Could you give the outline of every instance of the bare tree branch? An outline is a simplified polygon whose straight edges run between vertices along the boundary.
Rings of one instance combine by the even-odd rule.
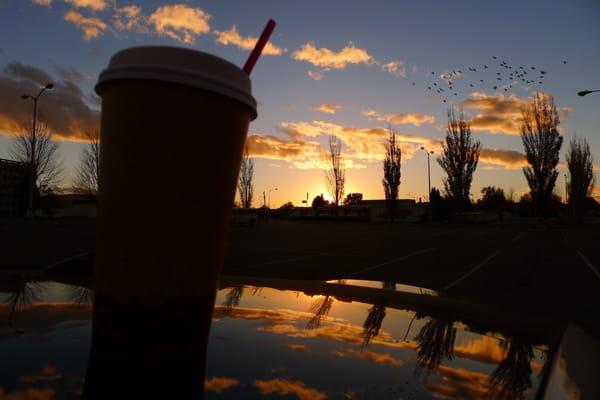
[[[94,131],[86,134],[88,142],[82,151],[80,157],[80,161],[74,183],[74,187],[79,191],[88,194],[97,195],[98,191],[100,156],[100,140],[98,131]]]
[[[31,128],[32,122],[28,126],[24,126],[21,133],[17,134],[15,139],[9,151],[12,158],[25,164],[30,168],[33,162],[33,167],[36,186],[42,193],[53,189],[62,182],[62,169],[58,157],[59,144],[52,139],[51,132],[46,123],[42,122],[37,123],[36,135],[34,140],[33,133]],[[34,143],[35,143],[35,161],[31,160]]]
[[[345,169],[342,158],[342,142],[336,135],[329,135],[328,169],[325,172],[325,177],[329,192],[333,199],[332,203],[337,207],[343,199],[345,182]]]
[[[251,208],[252,204],[254,187],[253,186],[253,180],[254,160],[250,157],[249,153],[248,146],[246,145],[242,159],[240,169],[238,181],[238,188],[240,199],[241,207],[246,208]]]

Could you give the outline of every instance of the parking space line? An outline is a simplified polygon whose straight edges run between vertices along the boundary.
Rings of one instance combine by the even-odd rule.
[[[576,252],[585,265],[589,267],[592,272],[596,275],[596,277],[600,279],[600,271],[591,263],[589,259],[582,254],[579,250],[576,250]]]
[[[351,273],[344,276],[344,278],[348,278],[369,271],[388,265],[401,261],[405,260],[414,256],[424,254],[436,250],[433,248],[428,248],[426,249],[420,250],[401,257],[396,258],[377,264],[373,266],[362,269]]]
[[[442,290],[447,290],[457,285],[463,281],[478,270],[484,266],[495,257],[499,254],[500,254],[500,250],[497,250],[474,267],[466,273],[451,283],[443,287]]]
[[[336,256],[351,256],[360,257],[358,254],[358,256],[347,254],[340,253],[340,251],[353,250],[361,250],[367,248],[376,246],[378,244],[370,244],[368,245],[347,247],[333,251],[324,251],[322,252],[312,251],[309,252],[312,253],[304,256],[281,259],[266,262],[235,268],[232,270],[242,270],[259,267],[270,265],[280,264],[304,260],[304,259],[308,259],[321,256],[333,255]],[[308,252],[310,251],[296,251],[299,252]]]
[[[324,253],[316,253],[318,254],[313,254],[299,257],[283,259],[274,260],[272,261],[255,264],[250,265],[236,268],[231,268],[237,271],[242,270],[259,267],[265,266],[285,263],[299,261],[320,256]]]
[[[525,233],[526,232],[520,232],[517,236],[512,239],[512,241],[513,243],[518,241]]]

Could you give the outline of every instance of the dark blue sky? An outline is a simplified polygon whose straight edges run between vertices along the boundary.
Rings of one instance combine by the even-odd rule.
[[[600,89],[600,4],[596,1],[416,1],[412,2],[316,1],[205,1],[171,2],[165,1],[53,0],[48,7],[29,0],[0,2],[0,67],[17,61],[44,70],[59,80],[58,67],[76,69],[87,78],[75,82],[85,94],[90,94],[98,74],[106,65],[111,54],[125,47],[150,44],[187,46],[219,55],[241,66],[249,51],[236,46],[217,43],[219,32],[228,31],[235,25],[240,36],[258,36],[268,18],[274,18],[279,23],[271,42],[285,50],[278,56],[263,56],[252,75],[255,95],[260,104],[258,119],[251,125],[257,155],[261,157],[257,166],[257,191],[277,186],[281,189],[273,196],[274,205],[290,200],[297,204],[307,190],[313,194],[325,190],[318,159],[326,132],[338,133],[344,141],[349,164],[348,191],[360,191],[370,198],[381,197],[380,131],[370,132],[366,129],[386,127],[389,120],[405,137],[402,196],[424,196],[423,155],[415,151],[422,144],[435,145],[434,141],[443,137],[446,111],[449,104],[462,105],[468,117],[478,117],[473,130],[489,153],[482,160],[471,192],[477,197],[480,187],[493,184],[522,193],[526,187],[516,154],[492,153],[496,150],[523,151],[515,126],[493,124],[488,121],[515,117],[515,109],[537,90],[552,94],[564,117],[562,126],[566,142],[576,133],[589,139],[597,165],[600,161],[600,96],[577,97],[576,92],[585,88]],[[82,144],[73,142],[77,133],[55,132],[64,140],[61,151],[66,174],[64,186],[68,186]],[[542,85],[525,84],[499,64],[504,60],[516,70],[521,66],[547,71]],[[168,38],[157,24],[160,8],[181,5],[172,17],[183,23],[165,28],[175,34]],[[138,6],[137,27],[120,28],[114,23],[117,12],[127,6]],[[445,91],[446,103],[428,88],[434,83],[448,86],[438,75],[460,69],[463,76],[453,78],[453,89]],[[185,17],[203,14],[209,27],[206,33],[198,32],[198,21]],[[97,36],[84,39],[84,27],[104,23]],[[10,142],[9,135],[0,135],[0,157],[7,157]],[[310,61],[298,54],[308,44],[320,55]],[[433,185],[441,185],[441,170],[434,164]],[[315,111],[320,104],[330,105],[335,113]],[[182,43],[186,28],[194,42]],[[67,14],[75,12],[80,20],[65,20]],[[84,98],[92,111],[98,107]],[[0,120],[10,119],[1,109]],[[9,134],[6,124],[0,124],[0,129]],[[478,68],[477,72],[468,72],[467,67]],[[503,80],[495,82],[499,71]]]

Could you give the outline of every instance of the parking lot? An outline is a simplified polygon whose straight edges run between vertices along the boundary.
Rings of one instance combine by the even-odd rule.
[[[432,225],[339,223],[270,221],[253,227],[233,227],[225,265],[224,274],[242,276],[262,276],[301,279],[362,279],[397,282],[439,290],[448,295],[548,318],[565,323],[575,322],[600,336],[600,322],[597,317],[600,300],[600,253],[597,248],[600,237],[600,229],[596,226],[516,225]]]
[[[381,224],[338,222],[300,222],[271,220],[252,227],[232,227],[223,273],[233,276],[273,277],[297,279],[365,279],[401,283],[439,290],[446,295],[544,317],[564,323],[575,322],[600,337],[600,321],[597,317],[600,306],[600,227],[596,225],[564,226],[549,224],[476,225],[420,224]],[[95,221],[3,221],[0,227],[2,249],[1,272],[40,268],[75,255],[94,251]]]

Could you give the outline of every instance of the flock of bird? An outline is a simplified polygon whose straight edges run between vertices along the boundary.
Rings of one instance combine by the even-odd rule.
[[[438,75],[432,70],[428,76],[429,81],[425,85],[428,94],[436,96],[441,102],[446,103],[454,99],[458,99],[463,93],[458,89],[473,90],[480,90],[491,89],[495,91],[501,90],[505,92],[512,90],[518,85],[538,87],[544,84],[544,80],[548,75],[547,71],[536,66],[512,65],[496,56],[492,56],[490,61],[480,65],[472,66],[443,73]],[[569,61],[562,61],[563,66]],[[415,81],[411,84],[415,87]]]

